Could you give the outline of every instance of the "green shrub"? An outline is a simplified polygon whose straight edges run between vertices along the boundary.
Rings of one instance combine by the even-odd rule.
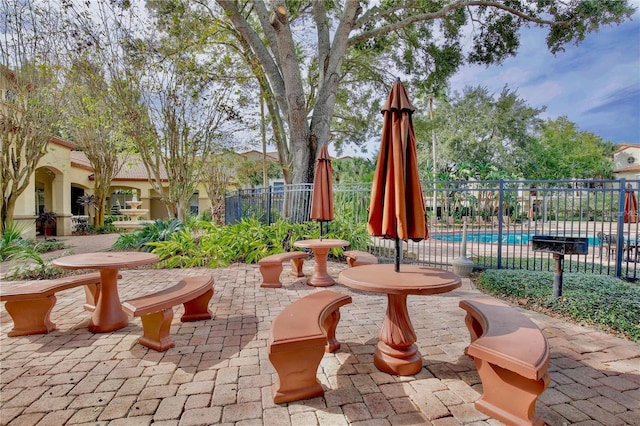
[[[530,309],[561,316],[585,324],[599,327],[605,330],[623,334],[640,344],[640,286],[609,276],[580,273],[564,273],[562,295],[559,299],[553,296],[553,286],[554,272],[511,270],[487,270],[480,275],[477,280],[478,287],[493,295],[511,300]]]
[[[159,256],[161,260],[160,265],[169,268],[184,268],[209,266],[209,257],[198,244],[197,240],[191,231],[183,228],[169,235],[167,240],[145,243],[145,249],[148,249]]]
[[[127,250],[131,249],[149,252],[153,250],[153,247],[147,245],[147,243],[155,242],[168,241],[172,234],[182,230],[184,227],[183,223],[177,219],[164,220],[158,219],[152,223],[147,223],[141,228],[129,233],[122,233],[118,239],[114,244],[114,248],[122,250]]]
[[[43,240],[36,242],[31,241],[35,250],[39,253],[45,253],[65,249],[70,247],[64,241],[53,238],[54,239]]]
[[[122,233],[114,243],[112,247],[113,249],[121,251],[125,251],[138,250],[139,246],[139,242],[140,238],[134,233]]]
[[[312,222],[294,224],[281,220],[271,225],[265,225],[255,218],[248,218],[235,224],[221,227],[209,223],[200,229],[197,234],[188,229],[175,229],[167,234],[161,233],[158,226],[121,236],[114,247],[121,249],[130,248],[149,250],[160,256],[162,267],[189,267],[204,266],[213,267],[224,266],[234,262],[254,263],[267,256],[292,250],[295,242],[302,239],[320,238],[320,224]],[[353,247],[366,249],[370,239],[364,227],[334,220],[324,237],[349,240]],[[337,258],[342,255],[343,248],[331,250],[332,255]]]
[[[217,228],[216,232],[208,238],[204,234],[202,238],[221,247],[224,261],[229,262],[241,262],[254,263],[269,255],[291,250],[295,241],[305,238],[312,230],[309,224],[293,224],[283,221],[279,221],[271,225],[265,225],[256,219],[252,218],[243,220],[235,224]]]
[[[0,238],[0,261],[6,261],[10,255],[14,253],[22,250],[30,244],[29,241],[22,238],[21,234],[26,231],[30,227],[23,225],[19,225],[15,222],[11,222],[6,225],[5,229]]]
[[[8,260],[18,261],[17,264],[10,273],[10,277],[15,280],[23,280],[50,279],[59,277],[64,274],[64,270],[52,266],[49,261],[45,260],[40,254],[48,251],[45,246],[46,242],[44,241],[33,244],[26,244],[20,247],[20,249],[13,252],[8,256]]]
[[[60,240],[52,239],[36,241],[22,238],[21,234],[27,230],[28,226],[17,225],[13,222],[6,226],[5,231],[0,239],[0,261],[5,261],[10,260],[17,261],[16,266],[10,271],[9,276],[14,280],[43,279],[54,278],[62,275],[62,270],[51,266],[50,263],[42,258],[41,254],[57,250],[68,248],[67,244]]]
[[[96,227],[90,226],[90,231],[97,234],[107,234],[114,233],[118,232],[118,228],[112,224],[104,224],[106,225]]]

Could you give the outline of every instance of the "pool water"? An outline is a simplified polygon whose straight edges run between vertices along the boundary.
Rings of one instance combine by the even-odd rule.
[[[528,244],[530,240],[535,234],[509,233],[502,233],[502,244],[524,245]],[[496,244],[499,242],[498,233],[485,233],[471,232],[467,234],[467,241],[491,244]],[[434,234],[430,238],[450,242],[462,242],[462,234]],[[599,240],[594,237],[588,237],[588,246],[595,246],[599,245]]]

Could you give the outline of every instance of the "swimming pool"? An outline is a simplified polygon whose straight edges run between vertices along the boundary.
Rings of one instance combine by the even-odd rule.
[[[528,244],[530,240],[533,236],[539,234],[509,233],[502,233],[502,244],[524,245]],[[472,232],[468,232],[466,241],[493,244],[497,244],[499,241],[499,237],[498,233]],[[430,237],[434,239],[450,242],[462,242],[462,234],[455,234],[435,234]],[[599,243],[598,239],[594,237],[588,237],[588,246],[597,246]],[[580,236],[578,235],[564,235],[561,236]]]

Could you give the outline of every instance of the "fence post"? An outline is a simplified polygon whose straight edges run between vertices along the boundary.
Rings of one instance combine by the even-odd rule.
[[[621,178],[619,182],[619,196],[617,220],[617,240],[616,257],[615,274],[619,279],[622,275],[622,269],[623,249],[625,246],[624,221],[624,203],[626,184],[626,178]]]
[[[502,269],[502,249],[503,229],[504,223],[503,218],[504,208],[503,210],[504,192],[504,180],[501,179],[499,182],[499,194],[498,217],[498,238],[497,257],[498,255],[497,264],[497,269]]]
[[[271,225],[271,216],[272,196],[272,186],[268,186],[267,201],[267,225]]]

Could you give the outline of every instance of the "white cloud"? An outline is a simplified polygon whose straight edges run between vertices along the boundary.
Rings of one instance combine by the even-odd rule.
[[[502,66],[478,67],[464,67],[451,81],[453,88],[459,90],[465,85],[481,85],[498,92],[506,83],[532,106],[547,106],[547,116],[554,118],[564,114],[581,129],[592,132],[614,142],[640,142],[640,22],[640,11],[634,15],[634,19],[617,26],[603,28],[597,33],[591,33],[581,45],[568,45],[565,52],[561,52],[554,56],[548,51],[544,40],[545,32],[541,29],[523,29],[520,48],[517,56],[506,60]]]
[[[537,85],[529,85],[518,89],[518,94],[521,98],[526,99],[531,106],[538,107],[547,106],[554,102],[559,98],[566,96],[566,86],[556,81],[547,81]]]

